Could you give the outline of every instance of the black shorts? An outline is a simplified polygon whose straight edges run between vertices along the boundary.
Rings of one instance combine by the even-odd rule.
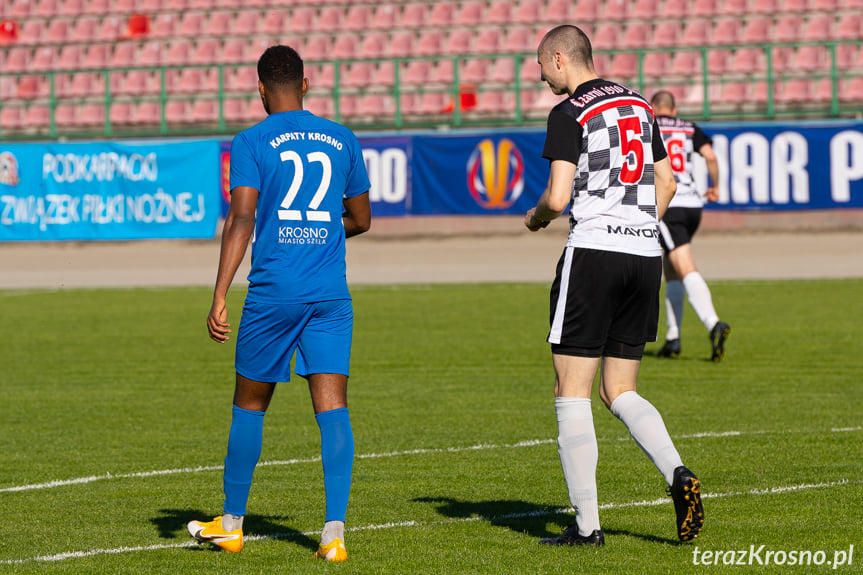
[[[591,357],[607,356],[640,359],[645,342],[656,341],[659,310],[659,294],[662,270],[662,258],[639,256],[625,253],[566,247],[560,259],[551,292],[549,341],[554,353]]]
[[[702,208],[688,207],[672,207],[667,210],[659,225],[660,233],[660,242],[665,252],[669,252],[680,246],[690,243],[700,224],[702,212]]]

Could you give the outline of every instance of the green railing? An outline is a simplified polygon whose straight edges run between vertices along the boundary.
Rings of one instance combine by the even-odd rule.
[[[8,140],[24,139],[232,134],[262,118],[253,63],[203,66],[130,67],[121,69],[87,69],[46,72],[0,73],[0,138]],[[632,86],[648,96],[662,87],[677,92],[679,112],[695,120],[863,117],[863,64],[848,59],[861,49],[859,40],[785,44],[743,44],[690,48],[595,51],[599,75]],[[517,54],[483,54],[365,60],[351,59],[306,62],[311,88],[306,101],[308,109],[358,129],[400,129],[446,127],[519,126],[543,124],[553,101],[547,86],[541,82],[534,52]],[[217,78],[209,91],[168,90],[169,80],[179,83],[182,72],[198,69]],[[119,93],[118,77],[132,71],[146,72],[153,86],[143,93]],[[410,67],[426,62],[444,74],[419,83],[407,77]],[[690,61],[679,73],[654,73],[653,58]],[[732,61],[747,50],[752,66],[717,68],[716,57],[727,55]],[[356,82],[357,68],[367,63],[378,75],[384,67],[392,71],[382,83],[373,75]],[[788,61],[806,47],[817,57],[801,68]],[[485,66],[510,67],[497,77],[471,78]],[[90,74],[94,85],[70,89],[79,74]],[[794,93],[794,87],[816,87],[816,93]],[[631,66],[617,66],[617,58],[629,58]],[[202,116],[190,115],[199,104],[206,111]],[[150,107],[144,119],[132,112],[145,108]],[[77,118],[65,117],[72,110],[79,110]],[[193,110],[172,110],[179,105]]]

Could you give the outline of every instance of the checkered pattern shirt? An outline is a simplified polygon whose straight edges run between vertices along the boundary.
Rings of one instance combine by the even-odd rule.
[[[671,165],[677,185],[677,190],[668,207],[692,207],[701,208],[704,204],[702,192],[698,190],[695,184],[693,159],[696,152],[705,144],[712,144],[711,140],[695,123],[677,118],[659,115],[656,119],[666,147]]]
[[[570,207],[570,231],[567,246],[580,247],[648,256],[661,255],[656,208],[654,162],[667,156],[650,105],[640,94],[619,84],[600,79],[596,79],[580,85],[573,95],[556,106],[550,113],[543,156],[550,160],[565,160],[577,165]]]

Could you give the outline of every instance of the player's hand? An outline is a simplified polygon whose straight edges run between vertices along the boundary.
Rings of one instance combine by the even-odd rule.
[[[548,221],[536,221],[535,216],[536,207],[532,208],[526,213],[524,221],[525,226],[531,231],[534,232],[544,228],[548,226],[550,222]]]
[[[705,198],[708,203],[713,203],[718,201],[719,197],[718,186],[711,186],[706,189]]]
[[[227,310],[224,300],[214,300],[212,307],[207,318],[207,325],[210,338],[219,343],[225,343],[229,338],[227,334],[231,333],[230,325],[227,321]]]

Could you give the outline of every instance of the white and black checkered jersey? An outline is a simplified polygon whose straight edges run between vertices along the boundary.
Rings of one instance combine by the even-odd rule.
[[[564,160],[577,165],[570,206],[570,231],[567,246],[613,251],[645,256],[661,256],[656,208],[654,163],[667,156],[652,109],[647,101],[635,91],[616,83],[601,79],[595,79],[580,85],[572,96],[558,104],[549,114],[543,157],[552,160]]]
[[[693,156],[705,144],[712,144],[712,140],[693,122],[669,116],[658,115],[656,119],[666,147],[669,159],[677,185],[677,190],[668,207],[703,207],[704,203],[702,192],[695,186]]]

